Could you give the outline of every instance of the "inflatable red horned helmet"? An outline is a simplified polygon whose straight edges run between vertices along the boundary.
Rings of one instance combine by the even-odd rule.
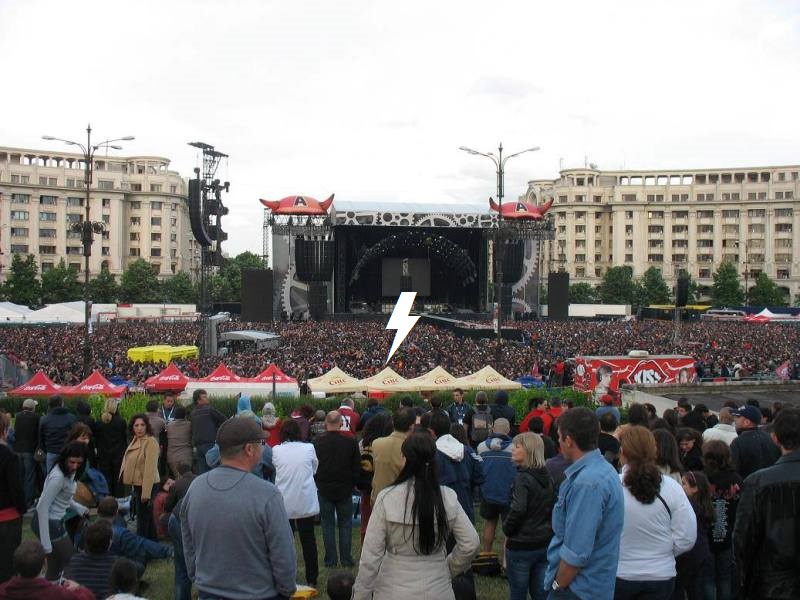
[[[271,210],[274,215],[306,215],[313,216],[326,214],[333,201],[334,195],[333,193],[327,199],[321,202],[312,197],[299,195],[295,196],[289,196],[277,201],[273,201],[262,199],[259,200],[263,205]]]

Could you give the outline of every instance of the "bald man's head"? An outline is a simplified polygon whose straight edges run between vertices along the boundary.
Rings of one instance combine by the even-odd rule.
[[[342,420],[341,414],[338,411],[334,410],[327,413],[325,420],[325,425],[326,431],[337,431],[341,430]]]
[[[732,425],[734,423],[734,419],[731,413],[731,409],[727,407],[724,407],[720,409],[719,415],[719,419],[720,423]]]

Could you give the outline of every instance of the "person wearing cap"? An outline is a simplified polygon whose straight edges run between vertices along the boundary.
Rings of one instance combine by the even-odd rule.
[[[180,512],[181,535],[188,575],[198,589],[200,598],[226,598],[233,600],[255,598],[266,599],[292,596],[296,589],[296,557],[292,534],[281,494],[274,484],[254,475],[250,472],[261,459],[263,441],[267,437],[261,426],[250,418],[230,418],[219,427],[216,439],[220,452],[222,465],[199,476],[193,481],[182,501]]]
[[[757,470],[772,466],[780,456],[780,451],[768,434],[759,428],[762,416],[761,411],[757,407],[747,404],[731,412],[734,417],[735,425],[738,436],[731,444],[731,450],[734,467],[741,477],[745,478]]]
[[[485,521],[482,552],[491,552],[499,519],[504,518],[508,511],[511,499],[511,489],[516,473],[516,468],[512,460],[512,439],[509,435],[510,425],[507,419],[500,417],[494,421],[492,431],[489,437],[478,445],[477,451],[482,461],[481,466],[483,471],[484,479],[481,489],[480,515]]]
[[[38,431],[40,418],[36,413],[37,401],[31,398],[23,401],[22,410],[15,415],[15,425],[16,439],[14,445],[14,449],[21,461],[23,485],[26,508],[30,507],[36,494],[36,463],[34,459],[34,454],[39,444]]]
[[[613,414],[617,423],[621,423],[621,416],[617,407],[613,406],[613,397],[609,394],[605,394],[600,397],[600,406],[594,410],[599,420],[604,414],[609,413]]]

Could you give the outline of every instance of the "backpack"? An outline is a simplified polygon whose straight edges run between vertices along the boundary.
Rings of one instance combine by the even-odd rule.
[[[485,410],[476,409],[476,411],[472,417],[472,425],[470,429],[470,437],[473,442],[478,443],[485,441],[491,433],[494,420],[487,406]]]
[[[356,482],[356,487],[361,493],[369,494],[372,489],[372,481],[374,473],[374,461],[371,447],[364,447],[360,454],[360,467],[358,476]]]

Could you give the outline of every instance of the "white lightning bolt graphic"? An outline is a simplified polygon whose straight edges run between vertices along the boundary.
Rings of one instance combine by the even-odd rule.
[[[387,364],[395,352],[403,342],[410,331],[418,320],[420,316],[409,316],[416,294],[416,292],[401,292],[400,295],[385,329],[395,329],[396,333],[385,364]]]

